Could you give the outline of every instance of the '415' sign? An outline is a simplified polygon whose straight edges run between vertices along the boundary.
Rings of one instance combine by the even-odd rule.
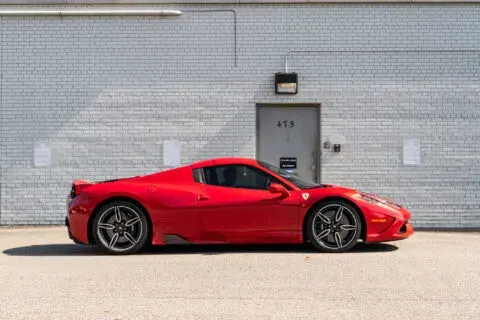
[[[294,120],[289,120],[291,121],[285,120],[281,121],[278,121],[277,123],[277,127],[292,128],[296,125],[295,124]]]

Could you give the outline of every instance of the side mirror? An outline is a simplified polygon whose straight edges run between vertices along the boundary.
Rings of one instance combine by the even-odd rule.
[[[274,194],[279,194],[283,197],[287,197],[289,196],[289,192],[288,191],[285,187],[280,184],[276,183],[271,183],[269,187],[269,191]]]

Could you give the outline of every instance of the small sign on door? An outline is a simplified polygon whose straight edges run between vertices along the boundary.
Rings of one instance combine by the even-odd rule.
[[[283,169],[297,169],[297,158],[295,157],[281,157],[280,160],[280,168]]]

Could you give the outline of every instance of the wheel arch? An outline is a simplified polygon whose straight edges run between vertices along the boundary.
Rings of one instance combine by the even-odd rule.
[[[364,242],[366,238],[366,222],[364,214],[360,208],[351,200],[345,197],[339,196],[329,196],[319,200],[311,205],[304,217],[302,224],[302,233],[303,241],[307,243],[306,226],[307,222],[309,218],[313,213],[315,208],[322,203],[329,201],[336,200],[344,201],[353,207],[359,212],[361,220],[362,226],[362,231],[360,237]]]
[[[143,211],[147,219],[148,225],[148,239],[147,243],[151,243],[153,234],[152,229],[153,227],[150,215],[147,209],[137,200],[131,197],[125,196],[114,196],[106,199],[97,204],[89,218],[88,223],[88,244],[95,244],[95,240],[93,236],[93,223],[96,217],[99,213],[100,208],[109,203],[116,201],[124,201],[129,202],[133,204]]]

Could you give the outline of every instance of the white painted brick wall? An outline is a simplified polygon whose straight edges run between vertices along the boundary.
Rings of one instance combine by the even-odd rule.
[[[205,13],[186,12],[180,17],[163,18],[139,17],[52,18],[40,17],[0,17],[1,33],[0,163],[1,167],[0,224],[54,224],[63,222],[66,195],[72,178],[103,179],[148,173],[163,169],[162,144],[163,139],[179,138],[183,144],[181,163],[225,155],[255,156],[255,104],[270,102],[313,102],[322,104],[321,139],[340,133],[347,140],[340,154],[322,150],[322,182],[341,184],[389,196],[410,207],[417,227],[480,227],[480,125],[479,52],[328,54],[292,55],[289,68],[299,74],[299,94],[293,97],[275,96],[273,92],[273,74],[283,70],[283,57],[288,50],[437,50],[480,49],[480,5],[380,5],[355,5],[237,6],[238,24],[238,68],[234,67],[232,14],[227,12]],[[421,166],[402,165],[402,140],[409,137],[419,137],[421,144]],[[33,144],[39,140],[50,141],[53,151],[53,167],[36,169],[33,164]],[[231,9],[227,6],[188,6],[179,9]]]

